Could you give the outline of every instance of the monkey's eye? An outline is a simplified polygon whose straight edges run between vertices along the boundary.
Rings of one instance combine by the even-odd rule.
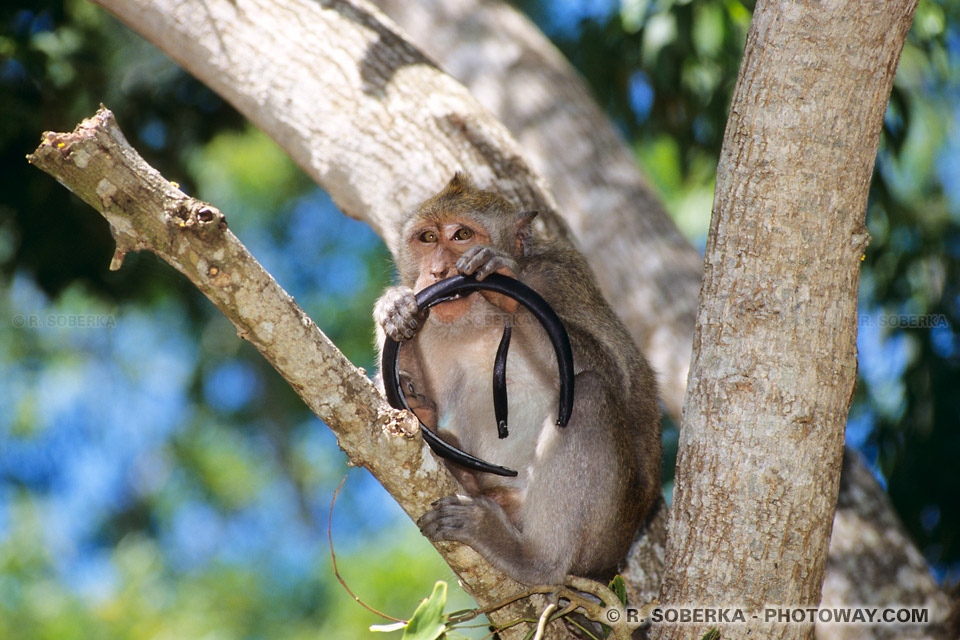
[[[453,237],[455,241],[456,240],[468,240],[473,237],[474,233],[473,230],[467,227],[462,227],[457,230]]]
[[[437,242],[438,238],[437,234],[433,231],[425,231],[420,234],[419,239],[421,242],[428,243],[433,243]]]

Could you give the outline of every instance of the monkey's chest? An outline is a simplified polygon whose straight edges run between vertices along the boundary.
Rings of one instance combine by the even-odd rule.
[[[520,470],[530,464],[536,455],[537,442],[544,429],[555,429],[558,395],[555,364],[543,355],[553,355],[550,351],[516,338],[512,341],[506,367],[506,385],[508,405],[508,437],[499,439],[493,399],[493,368],[501,333],[495,329],[476,333],[467,340],[460,339],[453,350],[448,343],[444,349],[438,344],[431,348],[432,336],[425,330],[425,370],[437,402],[439,429],[455,436],[462,449],[489,461]]]

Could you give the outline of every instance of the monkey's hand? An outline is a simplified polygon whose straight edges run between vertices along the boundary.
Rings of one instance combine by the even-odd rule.
[[[481,281],[489,275],[496,272],[517,279],[518,263],[508,254],[493,247],[482,245],[475,245],[466,251],[459,259],[456,265],[458,272],[462,275],[474,275],[477,280]]]
[[[425,315],[419,310],[414,292],[408,287],[399,286],[388,288],[375,304],[374,313],[374,318],[388,336],[397,341],[408,340],[414,337],[417,331],[421,326]]]
[[[492,273],[499,273],[518,280],[518,264],[509,254],[492,247],[483,245],[476,245],[467,250],[458,260],[456,266],[459,273],[466,276],[474,275],[477,281],[481,281]],[[519,308],[519,303],[511,298],[494,292],[482,291],[481,293],[488,301],[511,314]]]

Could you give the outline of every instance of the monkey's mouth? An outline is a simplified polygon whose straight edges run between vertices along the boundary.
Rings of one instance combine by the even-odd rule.
[[[482,295],[480,291],[460,291],[438,299],[434,304],[434,306],[442,305],[450,302],[454,302],[467,299],[474,299],[478,296]]]

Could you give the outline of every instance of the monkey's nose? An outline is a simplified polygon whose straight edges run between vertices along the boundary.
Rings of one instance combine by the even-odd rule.
[[[445,267],[441,269],[435,269],[431,270],[431,274],[438,282],[447,278],[451,275],[451,270],[449,267]]]

